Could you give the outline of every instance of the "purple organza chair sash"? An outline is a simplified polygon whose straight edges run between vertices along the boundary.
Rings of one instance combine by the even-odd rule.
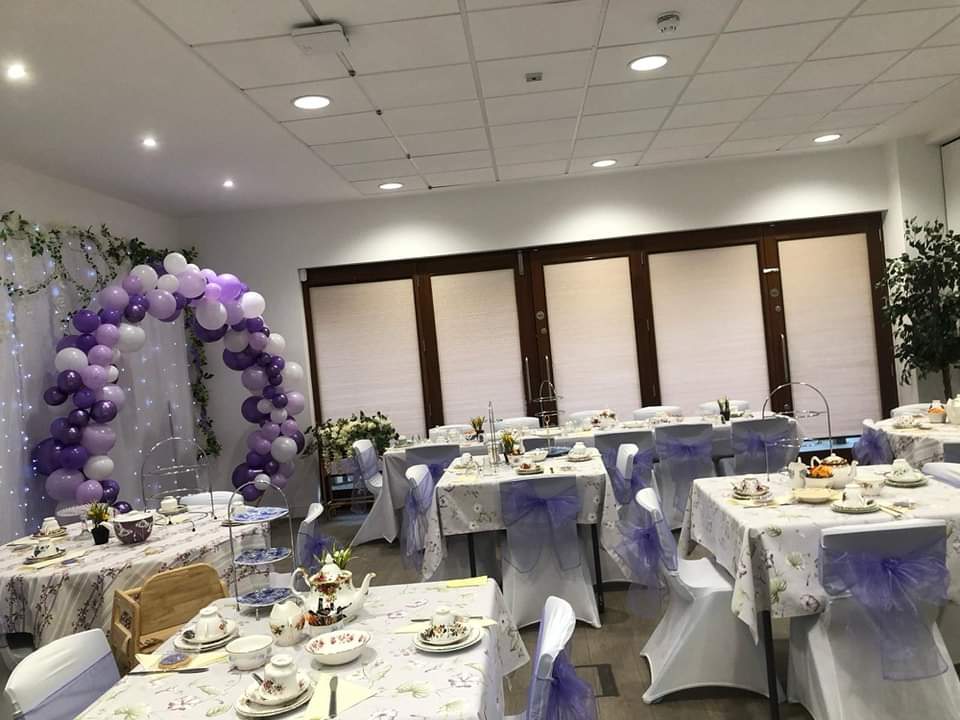
[[[575,669],[567,656],[566,650],[562,650],[556,657],[553,664],[550,688],[545,711],[544,720],[594,720],[596,716],[596,704],[593,691],[589,683],[577,676]]]
[[[427,514],[432,506],[437,479],[432,473],[416,486],[411,488],[404,503],[401,532],[401,552],[404,565],[409,568],[419,569],[422,564],[422,558],[425,546],[425,538],[428,521]]]
[[[372,446],[357,453],[356,458],[362,480],[366,481],[378,473],[378,469],[376,448]]]
[[[112,653],[108,653],[78,675],[72,678],[59,688],[53,691],[36,706],[25,710],[22,715],[24,720],[62,720],[79,716],[85,709],[120,679]]]
[[[634,614],[643,617],[656,617],[660,610],[663,596],[660,575],[661,567],[670,572],[678,571],[678,549],[674,538],[663,518],[655,521],[647,511],[638,508],[634,515],[641,515],[637,524],[629,520],[622,520],[617,524],[623,540],[614,549],[615,553],[629,569],[629,578],[632,584],[627,602]]]
[[[925,606],[939,606],[946,602],[949,574],[945,562],[946,538],[942,537],[927,546],[902,555],[833,551],[823,548],[821,556],[823,586],[828,594],[834,596],[849,593],[865,612],[870,628],[880,650],[884,678],[891,680],[910,680],[932,677],[944,673],[950,666],[938,650],[923,612]]]
[[[500,488],[502,511],[507,534],[507,542],[509,550],[507,561],[518,570],[525,573],[532,571],[538,562],[545,545],[552,547],[561,569],[568,570],[580,565],[581,560],[576,521],[581,507],[576,481],[572,480],[569,487],[551,497],[540,497],[533,482],[524,480],[505,483]]]
[[[694,438],[687,440],[668,438],[657,441],[657,452],[660,462],[669,467],[670,478],[674,485],[674,508],[680,514],[684,513],[692,482],[695,478],[701,476],[703,472],[702,468],[708,463],[712,466],[713,439],[711,434],[701,438]]]
[[[617,466],[617,451],[612,449],[602,452],[602,461],[610,479],[616,501],[620,506],[631,502],[637,491],[651,485],[652,472],[655,453],[653,447],[634,454],[632,473],[629,478],[625,478]]]
[[[888,439],[883,433],[876,429],[865,425],[861,437],[853,446],[853,456],[861,465],[871,465],[890,464],[895,457]]]
[[[790,433],[781,430],[774,433],[767,433],[760,431],[748,431],[744,433],[734,433],[732,440],[733,449],[737,457],[738,471],[742,464],[746,464],[745,472],[757,472],[766,471],[768,464],[771,471],[777,471],[786,466],[788,453],[790,452]]]

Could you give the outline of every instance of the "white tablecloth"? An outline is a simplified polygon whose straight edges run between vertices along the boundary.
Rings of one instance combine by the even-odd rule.
[[[882,511],[864,515],[850,515],[833,512],[829,505],[792,504],[775,507],[746,507],[732,500],[731,482],[737,478],[702,478],[695,481],[685,516],[680,543],[681,556],[690,553],[692,540],[709,550],[734,579],[732,610],[757,635],[757,612],[769,609],[773,616],[786,618],[820,613],[825,607],[826,595],[819,581],[818,565],[820,534],[822,529],[834,526],[891,521],[892,516]],[[907,513],[908,517],[945,519],[948,525],[947,564],[951,575],[950,600],[960,602],[960,490],[932,479],[926,487],[907,490],[884,487],[882,501],[888,503],[896,499],[909,499],[917,504],[916,509]],[[789,495],[789,488],[781,478],[772,487],[775,496]],[[889,465],[860,469],[857,476],[889,469]]]
[[[324,674],[334,672],[343,680],[376,690],[376,694],[351,708],[341,708],[338,720],[398,720],[402,719],[487,720],[504,717],[502,677],[527,663],[527,652],[494,581],[489,581],[480,587],[448,588],[445,582],[373,587],[358,620],[348,627],[372,633],[372,640],[359,659],[344,666],[323,669]],[[155,720],[165,719],[196,720],[213,717],[237,717],[232,706],[253,679],[249,672],[238,672],[223,661],[198,674],[163,674],[125,677],[79,717],[83,720]],[[446,605],[459,614],[484,616],[497,620],[498,624],[483,630],[483,640],[470,649],[449,654],[424,654],[413,648],[413,635],[394,632],[415,618],[428,617],[437,606]],[[238,614],[232,601],[217,601],[226,617],[239,619],[241,634],[270,634],[267,618],[257,619],[247,611]],[[311,657],[301,643],[291,647],[274,647],[272,652],[291,654],[299,668],[318,678],[319,671],[311,667]],[[291,719],[307,717],[306,707],[282,716]],[[172,639],[156,651],[162,653],[172,650]]]
[[[960,425],[945,423],[931,424],[929,429],[913,428],[901,429],[894,427],[895,419],[887,419],[875,423],[875,427],[886,435],[896,458],[905,458],[914,468],[921,468],[925,463],[942,461],[944,453],[943,446],[945,442],[960,444]]]

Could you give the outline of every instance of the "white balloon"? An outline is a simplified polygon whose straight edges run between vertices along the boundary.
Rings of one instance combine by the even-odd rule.
[[[158,280],[158,274],[151,266],[140,264],[131,269],[130,275],[139,278],[142,284],[142,292],[144,293],[156,287]]]
[[[167,291],[171,293],[176,292],[179,288],[179,280],[174,274],[166,274],[159,277],[156,284],[158,289]]]
[[[186,270],[188,265],[185,257],[182,254],[175,252],[170,253],[164,258],[163,263],[164,269],[169,273],[176,275]]]
[[[273,411],[274,407],[271,401],[266,399],[263,399],[257,402],[257,409],[262,413],[270,413]]]
[[[294,382],[298,382],[302,380],[304,376],[304,371],[301,365],[293,360],[285,363],[283,374],[284,383],[287,384]]]
[[[268,342],[265,351],[273,355],[277,355],[282,353],[285,348],[285,339],[280,333],[272,333],[268,338]]]
[[[271,442],[271,454],[277,462],[287,462],[294,459],[297,453],[297,446],[295,441],[291,438],[283,436],[279,436]]]
[[[286,420],[288,416],[286,409],[273,409],[270,413],[270,418],[272,422],[279,424]]]
[[[226,321],[227,317],[226,309],[223,304],[216,300],[203,300],[197,304],[195,310],[197,322],[206,329],[211,330],[216,330],[222,327]]]
[[[271,484],[269,475],[262,473],[258,473],[254,478],[255,487],[261,490],[267,489]]]
[[[241,352],[247,347],[249,339],[249,333],[245,330],[237,331],[230,329],[224,337],[224,344],[227,349],[233,352]]]
[[[121,323],[119,327],[119,338],[118,347],[123,353],[139,351],[143,346],[146,340],[146,335],[144,330],[140,327],[127,323]]]
[[[78,371],[87,366],[88,362],[86,354],[78,348],[64,348],[57,353],[55,357],[55,366],[58,371],[74,370]]]
[[[113,356],[112,360],[113,364],[118,364],[122,356],[120,350],[114,346],[113,351]]]
[[[102,480],[107,479],[112,475],[114,468],[114,462],[108,455],[96,455],[88,458],[83,468],[83,472],[89,480]]]
[[[115,383],[119,377],[119,370],[116,366],[111,364],[107,367],[108,379],[109,383]]]
[[[245,318],[254,318],[262,315],[265,309],[265,299],[259,293],[250,291],[243,294],[240,299],[240,304]]]
[[[186,268],[187,269],[197,272],[201,272],[199,266],[193,263],[187,263]]]

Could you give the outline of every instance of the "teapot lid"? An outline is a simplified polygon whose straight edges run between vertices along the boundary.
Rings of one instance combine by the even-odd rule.
[[[339,566],[334,563],[326,563],[321,568],[320,573],[324,579],[333,580],[339,578],[341,570]]]

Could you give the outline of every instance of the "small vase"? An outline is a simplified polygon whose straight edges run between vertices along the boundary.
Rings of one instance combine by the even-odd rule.
[[[104,524],[96,524],[91,531],[95,545],[99,545],[106,544],[109,538],[109,530]]]

